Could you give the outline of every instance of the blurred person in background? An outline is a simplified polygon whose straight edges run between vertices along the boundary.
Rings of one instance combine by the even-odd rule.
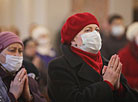
[[[117,53],[119,50],[125,46],[127,42],[126,38],[125,29],[123,18],[119,15],[114,15],[110,17],[109,18],[109,22],[108,20],[109,24],[109,37],[102,37],[104,38],[103,41],[103,45],[101,51],[102,55],[107,59],[109,60],[112,55]]]
[[[39,90],[39,87],[36,81],[32,78],[28,76],[27,77],[27,73],[22,62],[23,60],[23,52],[24,46],[22,42],[17,35],[11,32],[3,32],[1,33],[0,34],[0,76],[2,80],[3,84],[4,86],[5,84],[5,89],[2,85],[0,88],[2,91],[3,89],[3,95],[8,97],[7,98],[12,102],[46,102],[46,100],[41,94]],[[6,99],[5,102],[7,102]]]
[[[63,26],[61,31],[61,35],[62,49],[63,55],[55,59],[49,63],[48,74],[48,90],[49,96],[52,100],[52,102],[131,102],[137,102],[137,96],[135,96],[127,84],[125,78],[121,75],[122,65],[118,56],[119,55],[113,55],[110,60],[109,63],[102,59],[100,51],[102,44],[101,37],[99,31],[100,31],[99,24],[95,16],[89,13],[85,12],[86,13],[79,13],[75,14],[68,18]],[[133,90],[136,94],[137,92]]]
[[[138,91],[138,22],[134,22],[136,23],[131,24],[128,28],[126,35],[128,40],[129,40],[129,43],[123,48],[119,51],[119,53],[120,59],[123,65],[122,72],[128,81],[128,83],[130,86]]]
[[[40,74],[36,66],[31,62],[24,59],[23,60],[23,65],[25,68],[27,72],[28,76],[32,77],[34,79],[38,82],[40,78]]]
[[[29,65],[30,65],[32,64],[28,64],[30,63],[34,64],[32,66],[30,69],[27,70],[33,70],[31,71],[36,73],[35,69],[37,69],[37,71],[39,71],[40,65],[40,58],[36,56],[36,47],[37,45],[35,41],[31,38],[28,38],[23,41],[24,46],[24,50],[23,55],[25,65],[29,66]],[[38,76],[39,74],[40,73],[36,74],[34,74]],[[36,58],[37,61],[35,61]],[[33,68],[32,67],[34,67],[36,68]]]
[[[30,38],[28,38],[23,41],[24,45],[24,59],[31,62],[38,68],[40,68],[41,64],[40,65],[41,61],[40,57],[36,55],[37,51],[37,45],[36,41],[29,37]]]
[[[47,97],[47,87],[46,89],[47,85],[47,67],[46,67],[44,62],[37,54],[37,44],[35,40],[31,38],[26,38],[28,39],[25,39],[23,43],[24,43],[24,60],[29,61],[27,62],[32,62],[38,70],[39,72],[39,76],[40,74],[38,82],[40,87],[39,88],[42,94],[46,97]],[[34,72],[33,70],[32,72]]]
[[[38,44],[37,49],[37,54],[44,62],[47,68],[49,61],[50,61],[56,57],[56,53],[51,43],[50,34],[49,30],[47,29],[43,26],[38,26],[34,29],[33,29],[32,33],[32,37],[37,43]]]

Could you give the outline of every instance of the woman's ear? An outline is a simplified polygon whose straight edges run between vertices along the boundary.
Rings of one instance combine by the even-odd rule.
[[[75,46],[76,44],[75,40],[73,39],[71,42],[71,46]]]
[[[2,63],[2,64],[6,62],[6,57],[2,54],[0,52],[0,63]]]
[[[73,39],[71,42],[71,46],[73,46],[77,47],[76,41]]]

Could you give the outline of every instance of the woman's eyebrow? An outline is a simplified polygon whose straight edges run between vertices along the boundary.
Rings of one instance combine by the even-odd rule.
[[[92,29],[92,27],[87,27],[84,29]]]
[[[14,46],[10,46],[7,48],[17,48]]]

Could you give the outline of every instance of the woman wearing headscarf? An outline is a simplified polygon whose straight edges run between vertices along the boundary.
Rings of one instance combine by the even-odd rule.
[[[22,42],[16,34],[9,32],[4,32],[0,33],[0,74],[1,82],[3,86],[0,86],[0,92],[2,92],[2,95],[0,96],[4,96],[6,97],[4,102],[9,102],[6,100],[10,100],[10,102],[46,102],[45,98],[43,97],[38,89],[38,86],[36,81],[30,77],[27,76],[27,73],[25,69],[22,64],[23,58],[23,52],[24,46]]]
[[[129,42],[124,48],[119,51],[119,53],[120,59],[123,65],[122,70],[122,72],[128,81],[128,83],[130,86],[138,91],[138,70],[137,72],[138,68],[138,22],[135,22],[128,27],[126,35],[127,35],[127,40],[128,38]]]
[[[50,62],[48,70],[48,89],[49,97],[51,98],[52,102],[130,102],[130,100],[133,102],[137,102],[136,98],[132,92],[130,91],[131,89],[127,86],[127,82],[126,81],[121,74],[122,66],[122,65],[118,56],[119,55],[113,55],[110,60],[109,63],[103,60],[101,56],[100,51],[102,44],[102,43],[99,31],[100,30],[98,21],[97,20],[95,16],[89,13],[79,13],[69,17],[63,26],[61,32],[61,37],[63,56],[59,57],[54,60]]]

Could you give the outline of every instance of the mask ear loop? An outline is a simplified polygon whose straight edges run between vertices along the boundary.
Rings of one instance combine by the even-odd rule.
[[[3,56],[5,56],[4,54],[0,53],[0,58],[2,58],[2,56],[5,61],[4,60],[5,63],[3,63],[0,59],[0,67],[6,72],[10,74],[3,65],[3,64],[7,63],[6,62],[6,57]]]
[[[4,64],[5,61],[6,63],[6,55],[5,55],[1,53],[0,54],[0,63],[3,64]]]

